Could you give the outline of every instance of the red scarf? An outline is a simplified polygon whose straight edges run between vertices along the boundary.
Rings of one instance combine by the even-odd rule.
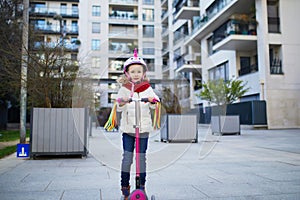
[[[150,87],[151,86],[149,82],[148,81],[144,81],[140,83],[137,83],[135,84],[130,82],[123,85],[125,87],[131,91],[132,89],[132,85],[134,84],[134,92],[135,92],[139,93],[144,91]]]

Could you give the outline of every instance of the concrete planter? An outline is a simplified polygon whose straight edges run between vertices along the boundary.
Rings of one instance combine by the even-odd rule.
[[[161,129],[161,141],[164,142],[198,142],[198,130],[197,115],[178,115],[173,114],[165,116],[165,119],[162,119],[162,121],[167,123],[164,123]]]
[[[212,134],[217,133],[222,134],[220,135],[227,134],[235,134],[240,135],[240,122],[239,117],[238,115],[228,116],[220,115],[218,116],[212,116],[211,119],[211,124]]]
[[[31,117],[30,152],[30,157],[34,158],[41,155],[76,155],[87,156],[87,151],[88,123],[89,119],[88,114],[88,110],[84,108],[33,108]]]

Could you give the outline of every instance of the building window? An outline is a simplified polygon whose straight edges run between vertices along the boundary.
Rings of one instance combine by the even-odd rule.
[[[71,54],[71,60],[73,61],[77,61],[77,54]]]
[[[101,10],[100,12],[101,8],[100,6],[92,6],[92,16],[100,16],[101,14]]]
[[[98,39],[92,39],[92,50],[96,50],[94,51],[100,50],[100,40]]]
[[[144,25],[143,28],[143,37],[145,37],[150,38],[148,37],[153,38],[154,36],[154,26],[152,25]]]
[[[63,3],[61,3],[60,10],[60,14],[62,15],[66,15],[67,13],[67,4]]]
[[[114,98],[115,100],[114,95],[115,97],[116,93],[108,93],[108,103],[114,103]]]
[[[100,31],[101,23],[97,22],[92,22],[92,33],[100,33]]]
[[[143,0],[143,4],[146,5],[154,5],[154,0]]]
[[[46,3],[33,3],[32,5],[31,3],[31,9],[33,10],[30,10],[36,13],[45,13],[47,10],[45,4]]]
[[[101,64],[101,59],[98,57],[92,57],[92,63],[91,67],[94,68],[100,68]]]
[[[212,36],[208,38],[207,41],[207,50],[208,56],[209,56],[215,53],[215,51],[213,49],[213,37]]]
[[[124,61],[122,60],[112,60],[110,63],[109,71],[121,71],[123,67],[124,63]]]
[[[143,9],[143,21],[154,21],[154,10],[152,9]]]
[[[268,0],[267,3],[268,21],[268,29],[270,33],[280,33],[280,24],[279,7],[279,0]]]
[[[78,16],[79,12],[78,14],[78,5],[76,4],[72,4],[72,15]]]
[[[256,55],[252,57],[248,56],[244,56],[240,57],[240,67],[239,74],[240,76],[245,75],[251,73],[257,72],[258,71],[257,56],[258,55]]]
[[[240,57],[240,75],[246,74],[250,73],[251,59],[250,57]]]
[[[72,21],[72,26],[71,27],[72,33],[78,33],[78,22],[76,21]]]
[[[221,64],[213,68],[208,71],[209,73],[209,79],[211,80],[215,80],[222,79],[226,81],[229,80],[229,66],[228,61],[226,62]]]
[[[147,65],[148,71],[155,71],[155,63],[154,59],[144,59]]]
[[[45,29],[45,26],[46,24],[44,19],[37,19],[35,22],[35,29],[37,29],[41,30]]]
[[[154,55],[155,53],[154,42],[143,42],[143,54],[146,55]]]
[[[282,65],[282,58],[281,49],[281,45],[270,45],[269,49],[270,61],[270,73],[273,74],[283,74]]]

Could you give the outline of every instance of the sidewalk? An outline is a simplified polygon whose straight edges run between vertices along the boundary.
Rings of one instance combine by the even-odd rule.
[[[241,130],[241,136],[232,135],[224,136],[214,136],[210,134],[209,127],[199,126],[199,143],[162,143],[158,134],[151,137],[149,141],[148,159],[147,194],[154,195],[156,200],[223,199],[262,199],[266,200],[283,199],[300,199],[300,129],[284,130]],[[56,159],[41,159],[37,160],[19,159],[12,155],[0,160],[0,200],[6,200],[99,200],[119,200],[121,195],[119,183],[119,169],[121,154],[120,144],[121,138],[118,133],[105,133],[100,129],[94,129],[89,142],[89,149],[90,153],[87,158],[77,159],[72,158]],[[132,184],[134,189],[134,174],[132,174]]]

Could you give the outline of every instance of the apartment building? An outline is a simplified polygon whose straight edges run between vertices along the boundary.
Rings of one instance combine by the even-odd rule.
[[[200,0],[198,6],[194,6],[193,1],[184,0],[180,1],[176,1],[171,2],[167,1],[162,1],[162,5],[172,6],[176,13],[173,20],[166,22],[175,25],[174,21],[184,21],[182,24],[187,27],[188,36],[184,38],[184,47],[177,54],[184,56],[183,61],[177,60],[170,56],[164,56],[164,63],[176,61],[173,69],[170,69],[166,76],[175,76],[171,73],[187,73],[180,70],[178,63],[182,62],[182,69],[197,68],[189,60],[185,59],[188,54],[190,59],[194,53],[199,51],[201,58],[200,64],[201,78],[203,82],[210,80],[221,78],[226,80],[233,79],[243,80],[250,89],[239,101],[265,100],[267,108],[267,120],[268,128],[272,129],[279,128],[300,128],[300,79],[298,78],[300,71],[297,60],[300,55],[300,41],[297,35],[299,28],[294,24],[300,18],[300,14],[297,10],[300,6],[300,1],[293,0]],[[162,46],[169,47],[169,52],[176,51],[176,47],[170,48],[168,45],[175,40],[171,38]],[[195,98],[193,104],[200,104],[207,107],[207,102]],[[193,74],[192,69],[188,73]],[[164,22],[163,16],[161,21]]]
[[[192,28],[192,23],[191,18],[195,15],[199,15],[200,11],[199,0],[174,0],[176,1],[168,0],[161,1],[162,14],[161,18],[162,30],[162,50],[163,66],[162,70],[164,79],[174,80],[174,85],[169,85],[179,100],[180,106],[183,112],[194,107],[196,97],[194,92],[199,87],[198,83],[201,83],[200,50],[200,43],[194,42],[193,45],[185,45],[185,40]],[[178,17],[183,12],[185,12],[184,17]]]
[[[161,29],[160,22],[161,10],[157,9],[160,5],[160,1],[148,0],[91,0],[80,2],[80,23],[79,38],[81,42],[79,58],[82,73],[97,81],[95,83],[95,89],[101,103],[101,107],[106,107],[111,105],[114,93],[115,95],[118,88],[115,81],[123,72],[123,64],[126,59],[133,56],[133,49],[137,47],[139,56],[144,58],[148,66],[147,76],[151,79],[161,79],[162,58],[161,57]],[[98,80],[108,80],[103,82]]]
[[[35,39],[33,47],[31,50],[38,48],[42,45],[46,45],[50,47],[56,47],[61,45],[59,44],[63,44],[64,48],[63,49],[65,57],[72,61],[74,65],[78,65],[78,59],[77,59],[79,47],[79,42],[78,38],[79,34],[78,26],[79,20],[79,0],[58,1],[52,0],[53,1],[39,0],[30,0],[29,15],[30,24],[37,36]]]

